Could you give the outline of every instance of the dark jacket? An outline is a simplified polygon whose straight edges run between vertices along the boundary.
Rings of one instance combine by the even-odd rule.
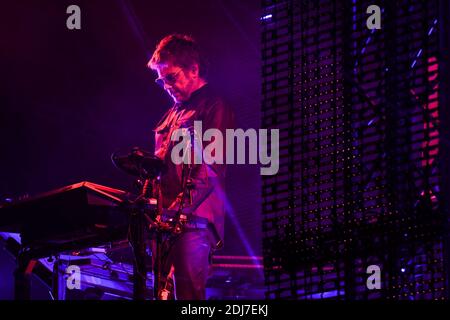
[[[225,129],[235,129],[234,112],[211,88],[208,84],[193,92],[189,101],[178,104],[169,109],[155,128],[155,155],[164,161],[167,169],[161,176],[161,195],[163,208],[178,210],[183,191],[182,184],[182,177],[186,172],[187,166],[183,164],[175,165],[171,159],[172,148],[179,142],[170,140],[173,130],[180,128],[193,128],[195,121],[201,120],[203,133],[210,128],[215,128],[221,130],[223,137],[223,159],[225,163],[226,159],[225,146]],[[227,200],[225,194],[225,164],[215,164],[208,165],[203,162],[202,164],[193,164],[191,168],[191,176],[193,184],[190,199],[185,198],[184,203],[185,212],[205,218],[214,223],[219,234],[223,239],[225,206]],[[210,142],[203,142],[204,149]]]

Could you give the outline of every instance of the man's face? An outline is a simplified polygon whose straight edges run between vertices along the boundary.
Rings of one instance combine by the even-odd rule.
[[[158,78],[156,81],[173,99],[177,103],[189,100],[192,93],[197,89],[196,84],[198,77],[198,67],[194,66],[192,69],[188,70],[181,67],[168,62],[168,63],[161,64],[156,67],[156,70],[158,74]]]

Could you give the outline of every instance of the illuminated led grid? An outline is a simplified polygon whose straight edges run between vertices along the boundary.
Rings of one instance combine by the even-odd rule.
[[[437,162],[439,141],[438,128],[438,70],[437,1],[387,1],[378,3],[382,9],[382,30],[367,30],[365,9],[372,4],[367,1],[349,1],[344,4],[333,1],[268,1],[263,1],[263,128],[280,128],[280,169],[278,175],[263,177],[263,228],[267,297],[297,299],[335,298],[342,299],[438,299],[445,296],[443,248],[444,217],[438,206],[439,186]],[[382,272],[382,289],[368,291],[366,268],[370,265],[378,265]]]

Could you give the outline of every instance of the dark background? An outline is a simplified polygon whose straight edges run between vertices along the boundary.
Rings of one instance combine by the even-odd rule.
[[[130,189],[133,180],[115,168],[110,161],[111,152],[138,146],[153,151],[153,137],[152,128],[171,104],[169,96],[154,84],[155,74],[145,67],[158,41],[171,32],[184,32],[194,36],[209,56],[212,65],[210,82],[221,88],[223,94],[236,111],[239,128],[260,128],[260,1],[226,0],[191,1],[101,0],[87,1],[33,0],[1,1],[0,22],[0,197],[15,197],[26,194],[30,195],[85,180],[121,189]],[[258,166],[231,165],[229,169],[228,193],[232,210],[227,216],[224,254],[249,255],[261,255],[260,179]],[[81,7],[81,30],[67,30],[66,25],[66,8],[73,3]]]

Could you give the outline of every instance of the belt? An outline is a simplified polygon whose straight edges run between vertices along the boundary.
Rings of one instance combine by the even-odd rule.
[[[208,224],[209,222],[207,218],[191,215],[180,215],[179,220],[180,218],[180,223],[184,228],[191,229],[208,229]],[[160,216],[160,221],[164,222],[169,223],[173,222],[175,218],[175,215],[171,214],[163,214],[161,215]]]
[[[214,225],[206,218],[201,217],[193,215],[180,215],[180,222],[183,227],[184,231],[195,230],[208,230],[211,237],[212,245],[214,249],[221,249],[223,246],[223,242],[220,237]],[[174,222],[176,214],[165,213],[159,216],[161,221],[168,223]]]

